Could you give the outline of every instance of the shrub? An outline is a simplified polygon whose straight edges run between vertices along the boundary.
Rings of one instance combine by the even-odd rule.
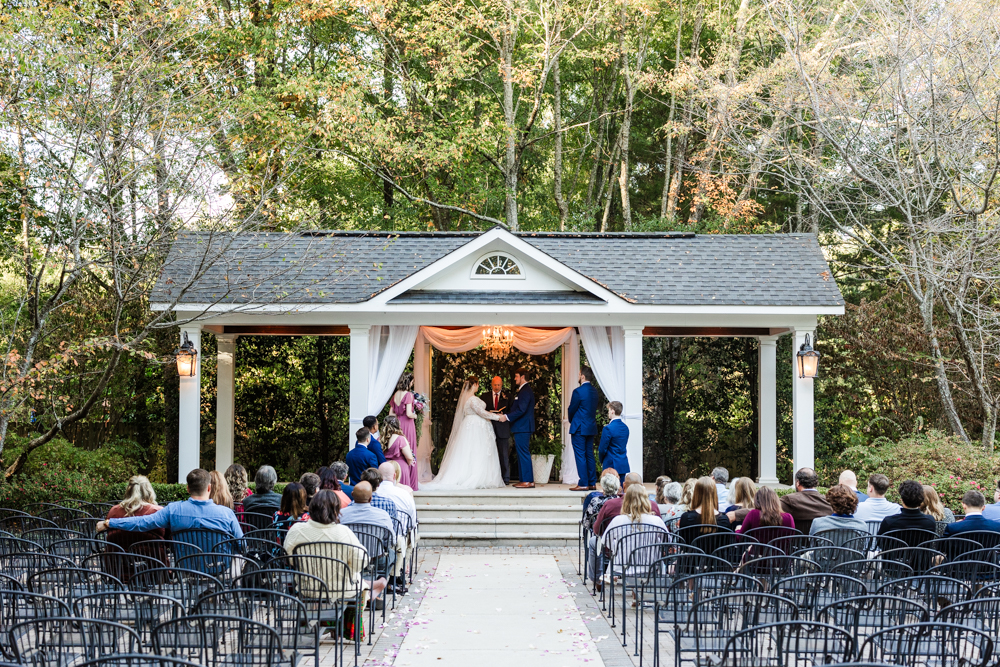
[[[841,469],[849,468],[855,471],[859,480],[859,489],[864,490],[867,478],[874,473],[886,474],[892,482],[887,498],[898,503],[896,488],[901,481],[911,479],[934,486],[938,491],[944,505],[956,511],[961,511],[961,498],[965,491],[975,489],[982,491],[989,502],[993,502],[996,474],[1000,469],[1000,457],[986,454],[978,445],[967,445],[958,438],[936,431],[908,435],[896,442],[883,438],[878,438],[868,445],[855,445],[845,450],[840,457]]]

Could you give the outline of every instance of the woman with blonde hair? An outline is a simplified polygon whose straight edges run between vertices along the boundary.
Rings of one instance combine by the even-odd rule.
[[[217,505],[229,508],[230,510],[234,509],[233,495],[230,492],[228,484],[225,478],[217,471],[210,471],[210,499]]]
[[[698,479],[695,484],[691,500],[690,509],[681,516],[678,527],[680,533],[687,527],[701,524],[706,526],[699,531],[704,534],[715,531],[707,526],[714,525],[726,529],[731,529],[731,523],[726,515],[718,511],[718,493],[715,480],[706,476]]]
[[[751,478],[747,477],[741,477],[734,481],[731,497],[733,504],[726,508],[725,512],[732,526],[736,527],[742,524],[747,514],[755,507],[754,503],[757,490],[756,486]]]
[[[936,528],[938,535],[943,535],[945,526],[947,524],[955,522],[955,517],[952,510],[944,506],[940,499],[939,493],[933,486],[923,485],[924,500],[920,508],[921,512],[931,516],[938,522]]]
[[[695,485],[698,480],[694,478],[689,478],[684,482],[680,504],[686,512],[689,508],[690,510]]]
[[[632,524],[651,524],[666,529],[664,522],[660,517],[652,513],[651,504],[644,486],[640,484],[632,484],[625,492],[620,514],[612,520],[603,533],[607,535],[612,530],[620,526]]]
[[[137,475],[130,478],[122,501],[109,510],[106,519],[121,518],[149,515],[161,510],[161,506],[157,504],[155,492],[147,477],[141,475]],[[162,540],[165,536],[165,528],[158,528],[143,532],[134,532],[117,529],[108,529],[107,534],[107,541],[120,547],[127,552],[132,545],[138,542],[153,540]]]
[[[239,514],[244,511],[243,501],[254,493],[248,487],[248,474],[245,468],[239,464],[232,464],[225,471],[224,476],[233,499],[233,508],[235,512]]]

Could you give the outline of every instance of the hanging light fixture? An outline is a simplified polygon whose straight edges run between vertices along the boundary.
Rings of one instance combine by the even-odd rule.
[[[482,346],[490,358],[498,360],[507,356],[513,348],[514,336],[512,331],[502,326],[487,326],[483,328],[482,337]]]
[[[176,360],[178,375],[182,377],[191,377],[195,376],[197,369],[197,351],[193,343],[189,340],[187,332],[184,332],[181,346],[174,351]]]
[[[821,356],[819,352],[815,351],[810,344],[810,335],[807,333],[804,341],[797,353],[797,358],[799,374],[799,378],[816,378],[818,374],[818,368],[819,360]]]

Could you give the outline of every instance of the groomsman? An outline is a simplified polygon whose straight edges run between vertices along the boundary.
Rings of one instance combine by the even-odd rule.
[[[510,484],[510,464],[509,443],[511,435],[511,424],[506,421],[493,421],[492,423],[495,435],[502,476],[505,484]],[[509,393],[503,390],[503,381],[499,376],[495,376],[491,383],[491,391],[484,393],[481,397],[485,404],[488,411],[503,415],[509,411],[511,400]]]
[[[584,365],[579,376],[580,386],[574,389],[568,411],[568,416],[571,421],[570,431],[579,479],[577,485],[569,491],[579,491],[596,490],[596,466],[594,454],[594,441],[597,433],[596,414],[598,403],[598,393],[593,384],[594,374],[590,367]]]
[[[529,384],[527,371],[519,369],[515,372],[514,380],[517,387],[516,392],[507,415],[502,419],[510,422],[512,436],[518,456],[520,483],[516,484],[514,488],[534,488],[533,472],[529,446],[531,436],[535,429],[534,411],[535,407],[535,397]]]
[[[620,474],[620,481],[623,486],[625,475],[630,472],[627,454],[627,445],[629,437],[629,427],[620,419],[623,409],[622,402],[612,401],[607,404],[609,422],[603,429],[598,454],[602,462],[602,469],[613,468]]]
[[[369,439],[368,450],[374,454],[379,465],[386,462],[383,451],[378,430],[379,424],[376,416],[368,415],[363,420],[363,426],[369,430],[370,434]]]

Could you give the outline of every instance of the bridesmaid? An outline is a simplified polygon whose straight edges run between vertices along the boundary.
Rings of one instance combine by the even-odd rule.
[[[408,440],[401,431],[401,424],[395,415],[390,414],[385,419],[382,425],[384,455],[387,461],[392,461],[398,464],[401,470],[399,483],[415,490],[416,482],[416,473],[415,458]]]
[[[418,443],[415,425],[416,413],[413,405],[414,399],[412,391],[413,379],[411,375],[403,373],[398,381],[395,392],[390,401],[391,412],[397,417],[401,432],[410,446],[411,451],[415,451]],[[418,490],[418,474],[415,459],[409,464],[410,470],[406,472],[405,467],[403,477],[411,481],[405,483],[414,490]]]

